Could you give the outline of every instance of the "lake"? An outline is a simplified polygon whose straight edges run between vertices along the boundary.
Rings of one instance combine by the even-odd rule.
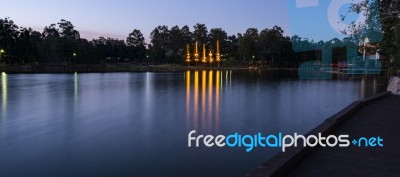
[[[236,70],[193,70],[180,73],[124,73],[50,74],[1,74],[0,149],[0,176],[50,176],[136,176],[140,177],[179,176],[242,176],[267,160],[281,150],[274,148],[256,148],[249,152],[242,148],[214,147],[188,147],[188,133],[192,130],[196,130],[198,134],[225,135],[237,132],[242,134],[271,133],[306,133],[332,115],[353,102],[376,94],[384,90],[385,84],[377,77],[345,76],[335,76],[333,80],[299,80],[296,72],[286,71]]]

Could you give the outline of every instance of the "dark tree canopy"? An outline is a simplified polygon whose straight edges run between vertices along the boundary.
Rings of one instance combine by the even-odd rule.
[[[207,43],[207,36],[208,32],[207,27],[203,24],[197,23],[194,27],[193,37],[195,41],[197,41],[201,43]]]
[[[145,40],[143,35],[140,30],[136,29],[134,29],[128,36],[126,40],[126,44],[129,46],[133,46],[136,47],[141,46],[145,46]]]

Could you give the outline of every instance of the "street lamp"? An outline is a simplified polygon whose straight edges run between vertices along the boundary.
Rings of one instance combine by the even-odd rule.
[[[0,49],[0,61],[1,63],[2,55],[4,53],[6,52],[2,49]]]
[[[75,68],[77,64],[76,57],[77,56],[76,52],[73,52],[72,56],[73,54],[73,61],[72,62],[75,66]]]
[[[365,74],[367,74],[367,65],[368,63],[366,57],[366,49],[367,45],[369,42],[369,40],[367,36],[364,40],[363,45],[364,46],[363,49],[363,60],[365,63]]]

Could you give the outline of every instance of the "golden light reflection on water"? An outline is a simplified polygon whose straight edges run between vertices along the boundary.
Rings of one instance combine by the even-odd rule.
[[[185,84],[186,82],[186,127],[189,127],[190,108],[190,86],[191,82],[190,84],[191,75],[190,70],[187,70],[185,74],[185,80],[186,78]]]
[[[198,92],[199,88],[198,83],[199,78],[197,69],[195,72],[194,79],[194,117],[193,115],[194,119],[194,128],[197,129],[198,127],[198,95],[199,97]]]
[[[201,107],[202,111],[201,115],[202,113],[202,120],[201,125],[202,123],[202,128],[204,131],[205,127],[206,111],[206,79],[203,79],[204,78],[206,78],[206,70],[203,70],[202,73],[202,106]]]
[[[211,70],[205,70],[197,71],[196,69],[194,76],[188,71],[185,72],[186,96],[186,125],[188,130],[195,130],[205,132],[219,132],[220,110],[220,100],[222,84],[222,72],[218,70],[217,71]],[[194,80],[193,86],[191,81]],[[193,97],[193,100],[190,99]]]
[[[215,114],[215,126],[218,127],[219,127],[219,120],[220,116],[219,109],[220,111],[219,107],[220,95],[220,90],[222,90],[222,75],[221,75],[219,70],[217,70],[216,73],[216,87],[215,104],[216,109]]]
[[[208,77],[209,84],[208,82],[208,113],[207,118],[208,116],[208,120],[207,124],[212,126],[212,122],[213,114],[212,116],[213,110],[213,100],[214,102],[213,97],[213,70],[210,70],[208,74],[209,79]]]
[[[7,74],[4,72],[1,73],[2,90],[2,118],[4,119],[6,118],[7,110],[7,98],[8,100],[7,89],[8,86],[7,81]]]

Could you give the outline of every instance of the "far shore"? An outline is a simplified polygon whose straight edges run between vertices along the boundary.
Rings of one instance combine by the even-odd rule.
[[[178,64],[171,64],[149,65],[140,65],[126,64],[120,63],[122,64],[115,64],[93,65],[42,65],[44,66],[36,65],[26,65],[10,66],[6,66],[0,67],[0,72],[13,73],[76,73],[74,72],[83,73],[91,73],[114,72],[182,72],[188,70],[260,70],[258,69],[267,70],[282,70],[297,71],[297,68],[273,68],[261,66],[216,66],[218,65],[213,66],[205,65],[189,66]]]

